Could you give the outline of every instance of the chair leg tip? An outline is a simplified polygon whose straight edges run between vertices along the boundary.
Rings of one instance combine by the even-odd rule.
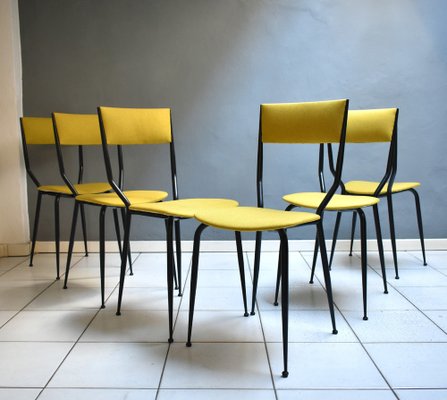
[[[173,343],[174,341],[174,339],[173,338],[169,338],[168,341],[168,343]]]
[[[186,347],[191,347],[192,346],[191,342],[188,341],[186,344]]]
[[[429,265],[425,262],[422,264],[425,266]]]
[[[309,284],[313,284],[314,282],[315,281],[311,280],[310,279]]]
[[[244,317],[248,317],[249,315],[249,313],[248,312],[244,312]]]
[[[338,330],[337,329],[333,329],[332,334],[334,334],[334,335],[338,334]]]
[[[274,306],[278,306],[280,304],[278,302],[274,302],[273,304]]]
[[[282,377],[285,378],[287,378],[289,376],[289,372],[287,371],[283,371],[282,373]]]
[[[101,309],[104,309],[105,308],[105,304],[102,304],[101,307]]]
[[[65,284],[63,287],[63,289],[67,289],[68,288]]]
[[[29,267],[33,267],[33,264],[31,263],[30,262]]]
[[[182,297],[183,295],[183,293],[179,292],[178,295],[178,297]]]
[[[60,280],[60,276],[58,276],[57,275],[56,280]]]
[[[385,289],[384,294],[388,294],[388,290],[386,290]]]
[[[400,278],[397,274],[395,277],[396,280],[400,279]]]
[[[121,314],[120,310],[119,312],[118,310],[116,313],[116,316],[120,316]]]
[[[363,318],[364,321],[367,321],[368,319],[367,315],[366,317],[365,315]]]
[[[250,314],[252,316],[254,316],[255,315],[255,311],[251,311]]]

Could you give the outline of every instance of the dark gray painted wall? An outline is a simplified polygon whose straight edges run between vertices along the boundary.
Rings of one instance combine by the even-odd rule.
[[[351,98],[351,108],[400,107],[399,180],[420,180],[426,236],[432,238],[447,237],[447,225],[443,219],[446,192],[447,60],[447,2],[440,0],[269,0],[21,0],[20,7],[25,115],[44,116],[53,111],[93,113],[98,105],[172,108],[181,197],[222,196],[238,199],[244,205],[255,204],[255,163],[259,104],[263,102],[286,102],[343,98]],[[316,147],[292,148],[272,146],[266,152],[266,205],[283,209],[282,195],[291,191],[318,190],[316,179]],[[128,187],[150,187],[170,190],[166,148],[126,149],[126,168],[137,172],[127,175]],[[401,238],[417,237],[412,200],[408,194],[396,199],[398,234]],[[357,152],[358,147],[347,152],[346,178],[375,177],[375,166],[365,162],[365,154]],[[143,220],[134,226],[134,239],[163,239],[162,224]],[[44,174],[58,178],[52,163],[53,149],[39,149],[34,160]],[[86,178],[100,179],[104,172],[101,153],[91,148]],[[43,224],[40,237],[49,241],[52,237],[52,206],[47,203],[42,216],[47,223]],[[97,209],[88,212],[91,238],[97,238]],[[190,221],[184,224],[184,238],[191,239],[195,224]],[[29,196],[30,210],[34,209],[36,195],[30,186]],[[297,238],[311,238],[315,234],[311,230],[291,236]],[[72,207],[66,201],[63,219],[69,221]],[[228,238],[227,233],[209,232],[207,238]],[[372,154],[379,165],[381,147]],[[345,237],[349,225],[346,218],[342,231]],[[67,236],[69,222],[63,227],[63,235]],[[384,236],[389,235],[384,218]]]

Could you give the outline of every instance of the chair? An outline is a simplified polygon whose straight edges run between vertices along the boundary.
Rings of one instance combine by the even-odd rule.
[[[258,278],[261,243],[261,231],[277,231],[280,241],[280,257],[282,320],[283,357],[284,365],[282,376],[288,377],[288,323],[289,295],[288,247],[287,230],[299,226],[316,225],[317,233],[322,248],[321,257],[333,332],[337,333],[335,321],[331,282],[325,245],[321,216],[340,184],[340,176],[342,167],[348,105],[348,100],[336,100],[317,102],[281,104],[261,104],[258,146],[257,177],[257,207],[241,207],[219,210],[206,210],[198,212],[194,217],[201,223],[195,232],[191,273],[190,311],[189,318],[187,346],[191,346],[192,330],[197,284],[201,235],[205,228],[210,227],[238,232],[256,232],[256,246],[253,285],[252,308],[251,314],[254,314]],[[263,145],[271,143],[322,143],[331,142],[340,143],[337,167],[338,175],[330,189],[326,194],[316,213],[285,211],[264,208],[263,189]]]
[[[177,268],[179,285],[179,296],[181,296],[181,257],[180,220],[193,217],[198,209],[221,208],[235,207],[239,204],[235,200],[221,199],[179,199],[178,193],[176,163],[174,143],[172,128],[171,113],[170,108],[125,108],[99,107],[98,112],[100,123],[105,163],[109,181],[116,194],[122,201],[125,206],[126,214],[123,253],[127,253],[129,246],[132,215],[138,215],[160,219],[165,221],[167,252],[167,278],[169,329],[169,342],[173,342],[173,287],[174,265],[173,236],[174,224],[176,241]],[[174,200],[155,203],[132,203],[126,193],[122,191],[114,178],[108,149],[110,145],[142,145],[140,144],[154,145],[169,144],[171,172],[172,196]],[[120,315],[123,295],[127,258],[122,256],[118,303],[116,315]],[[239,261],[243,296],[246,307],[245,282],[243,274],[242,251],[239,251]],[[237,245],[241,247],[240,241]]]
[[[24,158],[26,170],[30,178],[36,186],[38,194],[36,205],[36,209],[32,237],[32,244],[30,258],[30,265],[32,267],[38,230],[41,202],[43,195],[54,196],[55,239],[56,259],[56,279],[60,280],[60,239],[59,216],[59,204],[60,198],[74,198],[73,192],[68,185],[42,185],[33,172],[30,165],[30,159],[28,149],[29,145],[54,145],[55,141],[53,127],[51,118],[33,117],[21,117],[20,121],[23,149]],[[79,161],[78,178],[77,183],[72,185],[76,192],[81,193],[99,193],[109,191],[111,188],[109,184],[104,182],[94,183],[82,183],[83,175],[83,152],[80,146],[78,152]],[[88,256],[86,225],[84,209],[85,208],[81,207],[82,227],[85,251],[85,255]]]
[[[385,197],[387,200],[390,231],[390,235],[395,272],[395,278],[399,280],[396,242],[393,207],[392,196],[399,193],[410,192],[414,195],[418,228],[421,245],[423,260],[423,264],[427,266],[426,259],[422,219],[419,195],[415,189],[421,184],[418,182],[394,182],[397,169],[397,135],[398,109],[393,108],[391,109],[353,110],[349,112],[348,120],[347,141],[352,142],[372,143],[373,142],[390,142],[386,171],[385,175],[380,182],[356,180],[347,182],[344,186],[345,193],[353,195],[366,195],[381,198]],[[350,255],[352,255],[352,251],[356,221],[356,214],[353,212],[351,235]],[[332,256],[337,238],[341,215],[337,215],[333,241]]]
[[[379,199],[374,196],[357,196],[346,194],[344,185],[342,179],[340,181],[341,194],[335,194],[331,200],[327,205],[325,211],[336,211],[338,220],[343,212],[353,212],[358,215],[360,220],[361,254],[362,287],[364,320],[368,320],[367,313],[367,227],[364,209],[372,206],[381,267],[384,293],[388,294],[386,275],[381,229],[378,208]],[[283,196],[283,199],[290,204],[286,210],[290,210],[296,207],[308,208],[317,210],[325,196],[324,157],[325,153],[323,144],[320,145],[318,173],[321,192],[307,192],[290,194]],[[335,180],[337,178],[337,169],[334,164],[334,159],[332,145],[327,143],[327,148],[329,168]],[[346,142],[361,141],[366,139],[363,137],[358,137],[355,141],[352,137],[349,117],[352,115],[352,110],[348,112],[348,122],[346,138]],[[310,282],[313,283],[317,254],[320,242],[316,237],[314,254]],[[275,305],[277,302],[279,283],[279,277],[278,279],[275,297]],[[333,251],[329,262],[329,268],[331,267]]]
[[[121,252],[118,215],[117,209],[125,210],[125,205],[116,193],[81,193],[77,191],[66,173],[61,146],[70,146],[74,145],[83,146],[101,145],[101,136],[98,118],[97,114],[79,114],[53,113],[52,116],[56,140],[56,144],[61,176],[73,193],[75,200],[66,267],[64,289],[67,289],[68,280],[77,222],[78,210],[86,205],[100,207],[100,220],[99,224],[100,238],[100,269],[101,291],[101,308],[105,308],[105,213],[108,208],[113,209],[115,228],[121,255],[126,254],[130,259],[130,250],[126,253]],[[160,201],[167,197],[167,193],[163,191],[146,190],[124,191],[130,202]],[[122,149],[118,145],[119,185],[122,186],[124,177],[123,158]]]

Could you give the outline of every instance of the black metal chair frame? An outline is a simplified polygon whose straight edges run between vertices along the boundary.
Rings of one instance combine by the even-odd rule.
[[[87,204],[101,207],[100,212],[100,271],[101,293],[101,308],[105,308],[105,214],[107,207],[94,204],[81,202],[76,200],[77,193],[76,189],[69,178],[65,170],[64,159],[56,122],[53,114],[53,128],[55,136],[55,140],[60,174],[65,183],[70,189],[72,193],[71,197],[75,198],[68,250],[67,255],[66,266],[63,289],[68,289],[68,280],[73,250],[78,214],[80,208],[83,227],[85,225],[84,206]],[[120,254],[123,255],[121,243],[121,238],[117,208],[113,208],[113,212],[116,235]],[[118,157],[120,184],[123,182],[123,164],[122,149],[117,147]],[[83,159],[83,146],[79,145],[78,147],[81,161]],[[130,250],[127,256],[131,259]],[[124,215],[122,212],[123,223],[124,225]]]
[[[425,247],[420,199],[417,191],[413,188],[394,193],[392,191],[392,186],[394,182],[397,171],[398,141],[398,119],[399,109],[396,110],[396,115],[387,163],[385,174],[373,195],[375,197],[387,199],[388,217],[389,221],[390,235],[395,273],[395,279],[399,279],[397,252],[395,229],[393,205],[392,196],[409,191],[414,195],[417,220],[418,227],[424,266],[427,266]],[[341,217],[341,214],[337,214],[336,222],[335,222],[332,245],[331,251],[330,264],[331,265],[335,249]],[[350,247],[349,255],[352,256],[354,238],[357,214],[354,211],[352,219]],[[386,182],[388,185],[386,193],[381,193]],[[383,248],[382,250],[382,258],[383,256]]]
[[[278,268],[278,273],[281,283],[281,303],[282,325],[283,357],[284,368],[281,377],[288,378],[288,324],[289,302],[289,291],[288,238],[286,229],[278,229],[280,244]],[[198,275],[201,234],[208,225],[202,224],[195,230],[191,272],[191,282],[187,346],[192,347],[191,340]],[[331,281],[325,244],[323,225],[321,219],[315,222],[299,225],[304,226],[316,225],[317,233],[322,248],[321,257],[332,326],[332,333],[337,334],[333,301]],[[322,216],[325,208],[340,185],[346,135],[346,124],[349,101],[347,100],[340,140],[340,144],[337,162],[337,174],[331,187],[317,210],[317,214]],[[259,124],[257,170],[256,186],[257,192],[257,207],[264,208],[263,185],[263,161],[262,118],[262,109],[261,107]],[[256,233],[252,302],[250,315],[255,315],[256,299],[259,274],[262,236],[262,230]],[[236,239],[240,241],[240,232],[235,231]]]
[[[174,280],[177,289],[178,287],[178,295],[182,297],[182,278],[181,243],[180,220],[185,218],[170,217],[160,214],[134,211],[129,209],[131,204],[123,192],[120,185],[117,185],[113,176],[113,172],[108,149],[107,136],[105,130],[100,107],[97,108],[98,112],[106,171],[109,182],[115,192],[125,204],[125,218],[123,248],[123,255],[129,251],[130,241],[130,234],[132,215],[139,215],[165,220],[167,253],[167,278],[168,300],[169,328],[169,336],[168,341],[173,343],[173,300]],[[172,115],[171,117],[171,141],[169,145],[170,149],[171,178],[172,192],[173,200],[178,200],[177,174],[174,141],[174,136],[172,130]],[[122,257],[117,309],[116,315],[121,315],[121,308],[127,262],[126,257]],[[174,234],[175,230],[176,248],[176,261],[174,257],[173,240]],[[175,272],[175,260],[177,265],[177,279]]]
[[[57,275],[55,279],[60,280],[60,229],[59,206],[60,198],[73,198],[74,196],[71,183],[69,187],[72,192],[71,194],[66,194],[54,192],[38,190],[38,194],[32,235],[32,242],[29,267],[33,267],[33,260],[34,256],[39,224],[41,203],[43,195],[54,197],[54,209],[55,231],[56,268]],[[29,157],[28,146],[26,139],[22,118],[20,118],[20,122],[24,160],[27,173],[30,178],[37,188],[41,186],[40,182],[32,171]],[[83,178],[84,165],[83,160],[83,153],[82,146],[79,146],[78,151],[78,176],[77,183],[81,185]],[[85,256],[88,256],[87,237],[85,212],[83,207],[81,207],[81,212],[83,239],[84,242]]]

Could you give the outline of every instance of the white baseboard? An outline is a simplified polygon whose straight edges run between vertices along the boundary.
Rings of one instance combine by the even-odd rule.
[[[167,249],[164,241],[131,241],[132,252],[163,252]],[[201,251],[210,252],[222,252],[235,251],[236,249],[234,241],[201,241]],[[314,240],[289,240],[289,247],[291,251],[313,251],[314,245]],[[397,241],[397,247],[399,251],[416,251],[420,250],[420,243],[419,239],[402,239]],[[425,239],[426,250],[447,250],[447,239]],[[54,242],[36,242],[36,253],[47,253],[55,251],[55,247]],[[277,251],[279,247],[279,240],[263,240],[262,245],[263,251]],[[337,243],[337,251],[348,251],[350,243],[349,240],[340,240]],[[106,241],[106,252],[118,252],[118,244],[114,241]],[[255,244],[254,240],[243,241],[243,247],[245,251],[254,251]],[[99,242],[92,241],[88,243],[89,252],[99,252]],[[183,251],[191,252],[193,247],[193,241],[182,241],[182,247]],[[25,248],[10,249],[8,244],[8,250],[7,255],[26,255],[22,253],[18,254],[19,250],[23,252]],[[84,247],[83,242],[77,241],[74,245],[74,252],[83,252]],[[375,240],[368,240],[368,249],[373,250],[377,250],[377,244]],[[391,244],[390,240],[384,240],[384,247],[385,251],[391,251]],[[68,246],[68,242],[65,241],[61,243],[61,252],[67,252]],[[360,248],[358,239],[354,244],[354,250],[358,251]],[[331,246],[331,241],[327,240],[327,246]],[[0,245],[0,255],[1,253],[1,247],[6,245]],[[29,255],[29,243],[28,246],[28,253]]]

